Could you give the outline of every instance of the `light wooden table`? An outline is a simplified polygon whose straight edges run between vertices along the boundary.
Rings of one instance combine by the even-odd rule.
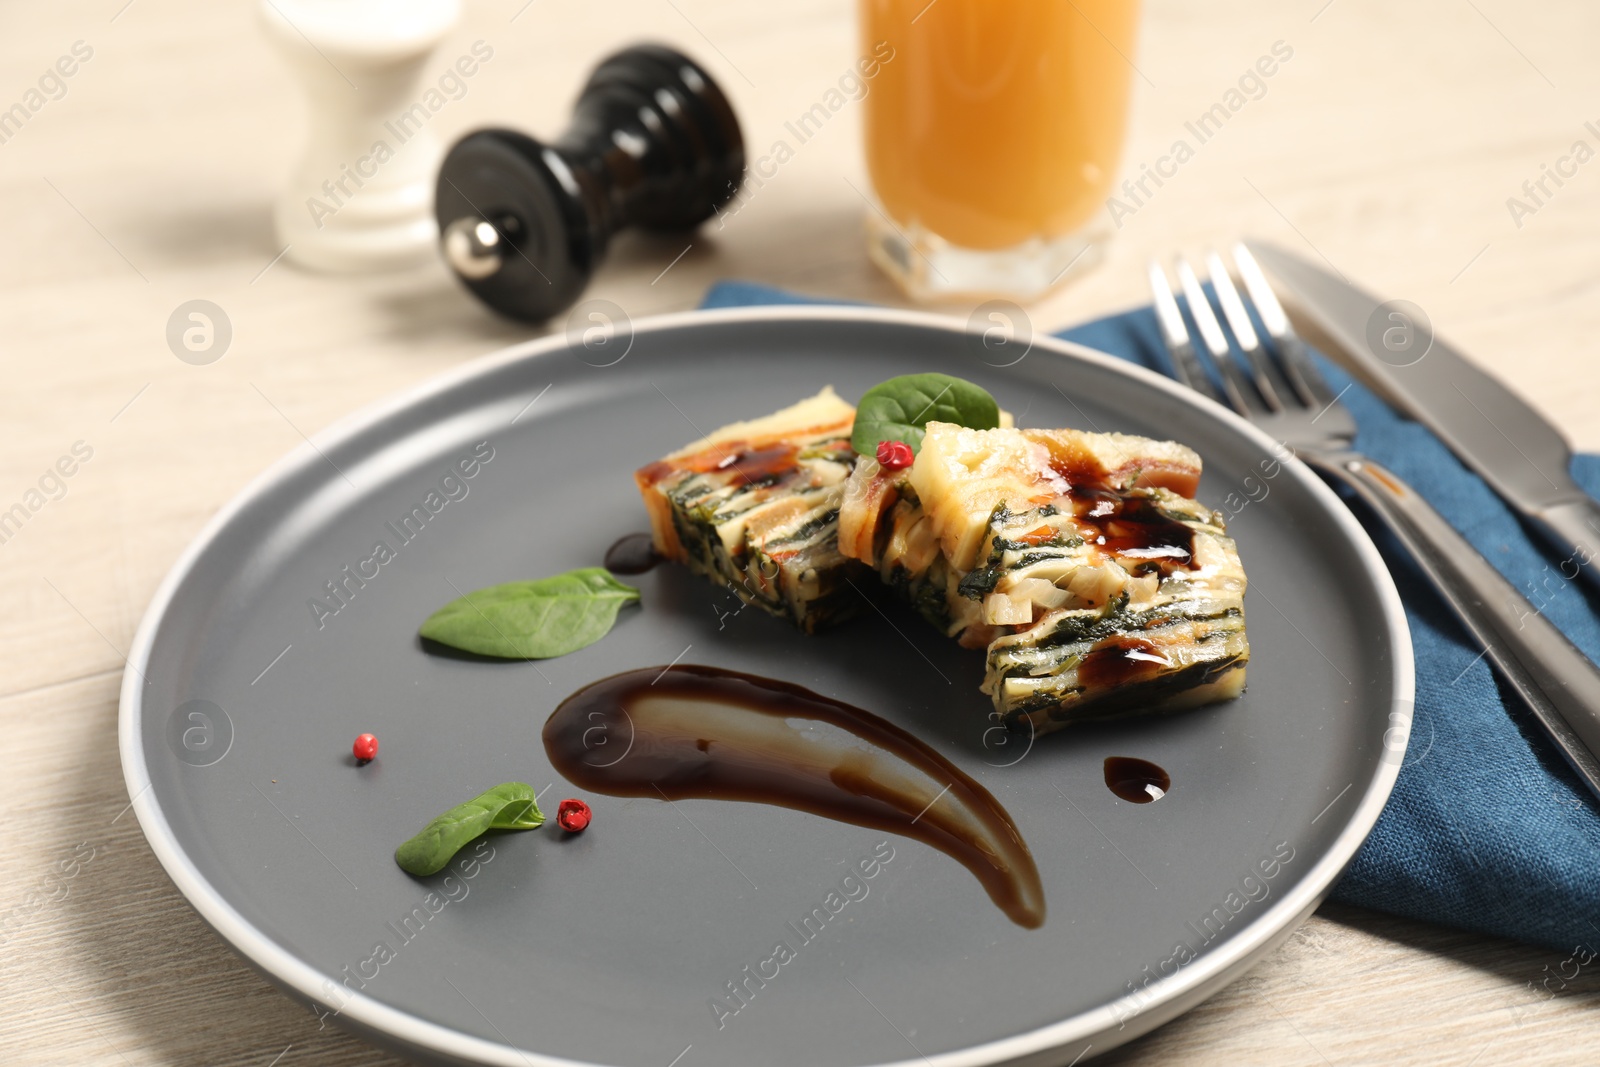
[[[395,1061],[298,1009],[235,959],[188,908],[156,864],[127,808],[114,735],[122,655],[157,582],[204,521],[252,476],[311,432],[356,407],[531,333],[487,316],[438,266],[392,277],[318,277],[274,261],[268,206],[304,131],[297,92],[258,33],[251,4],[171,0],[60,0],[0,8],[0,106],[8,105],[80,39],[94,55],[0,152],[0,342],[0,508],[8,507],[80,440],[94,455],[0,552],[0,728],[0,914],[0,1063],[372,1065]],[[1145,21],[1129,168],[1156,158],[1275,41],[1288,42],[1294,58],[1124,226],[1107,264],[1031,312],[1042,330],[1144,300],[1140,267],[1150,255],[1252,233],[1318,252],[1377,289],[1421,303],[1443,332],[1488,359],[1586,448],[1600,448],[1600,380],[1585,355],[1600,327],[1600,162],[1590,162],[1517,227],[1505,202],[1579,139],[1600,147],[1600,69],[1593,61],[1600,7],[1586,2],[1291,0],[1153,1]],[[1252,975],[1191,1014],[1108,1058],[1114,1063],[1287,1064],[1576,1064],[1600,1060],[1600,1014],[1591,977],[1553,998],[1531,991],[1562,955],[1329,906]],[[553,132],[588,66],[605,49],[646,35],[676,43],[703,59],[735,96],[753,146],[763,148],[835,81],[856,54],[850,0],[744,4],[723,0],[531,0],[470,2],[464,27],[438,51],[440,67],[481,37],[495,58],[433,122],[445,136],[490,120]],[[722,229],[708,228],[664,275],[682,243],[622,239],[593,288],[636,316],[692,306],[715,278],[748,278],[836,296],[898,302],[862,254],[858,113],[846,108]],[[226,358],[206,368],[179,363],[164,345],[164,322],[179,303],[200,296],[222,305],[236,332]],[[93,859],[64,884],[46,877],[81,842]]]

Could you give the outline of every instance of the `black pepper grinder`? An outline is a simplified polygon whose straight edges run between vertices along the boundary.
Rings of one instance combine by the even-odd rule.
[[[576,101],[571,125],[559,138],[546,144],[513,129],[488,128],[467,134],[450,149],[438,173],[435,204],[444,258],[463,283],[486,304],[510,318],[541,323],[574,303],[588,283],[614,233],[626,226],[666,230],[692,228],[734,197],[744,174],[743,134],[726,96],[700,65],[670,47],[647,44],[628,47],[599,63]]]

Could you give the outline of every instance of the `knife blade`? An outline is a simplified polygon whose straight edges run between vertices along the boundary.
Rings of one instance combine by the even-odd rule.
[[[1428,427],[1559,553],[1561,576],[1570,579],[1582,573],[1600,589],[1600,506],[1570,477],[1571,447],[1558,429],[1500,381],[1477,367],[1441,338],[1404,302],[1385,302],[1299,256],[1261,241],[1248,241],[1246,246],[1299,311],[1337,346],[1329,355],[1406,415]]]

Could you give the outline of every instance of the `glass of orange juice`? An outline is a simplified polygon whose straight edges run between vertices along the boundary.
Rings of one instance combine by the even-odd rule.
[[[1110,234],[1105,202],[1121,155],[1130,93],[1138,0],[859,0],[863,51],[886,57],[863,104],[867,167],[881,208],[867,214],[871,257],[914,298],[997,297],[1025,300],[1040,296],[1065,277],[1070,267],[1088,265]]]

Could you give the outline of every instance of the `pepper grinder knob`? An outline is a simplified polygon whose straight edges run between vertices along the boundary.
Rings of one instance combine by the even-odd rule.
[[[602,258],[611,237],[624,226],[670,230],[697,226],[735,196],[745,171],[742,132],[728,99],[707,72],[687,56],[661,45],[636,45],[606,58],[594,69],[579,96],[567,131],[547,144],[512,129],[492,128],[468,133],[448,151],[437,177],[435,208],[444,258],[466,287],[497,312],[522,321],[543,322],[576,302]]]

